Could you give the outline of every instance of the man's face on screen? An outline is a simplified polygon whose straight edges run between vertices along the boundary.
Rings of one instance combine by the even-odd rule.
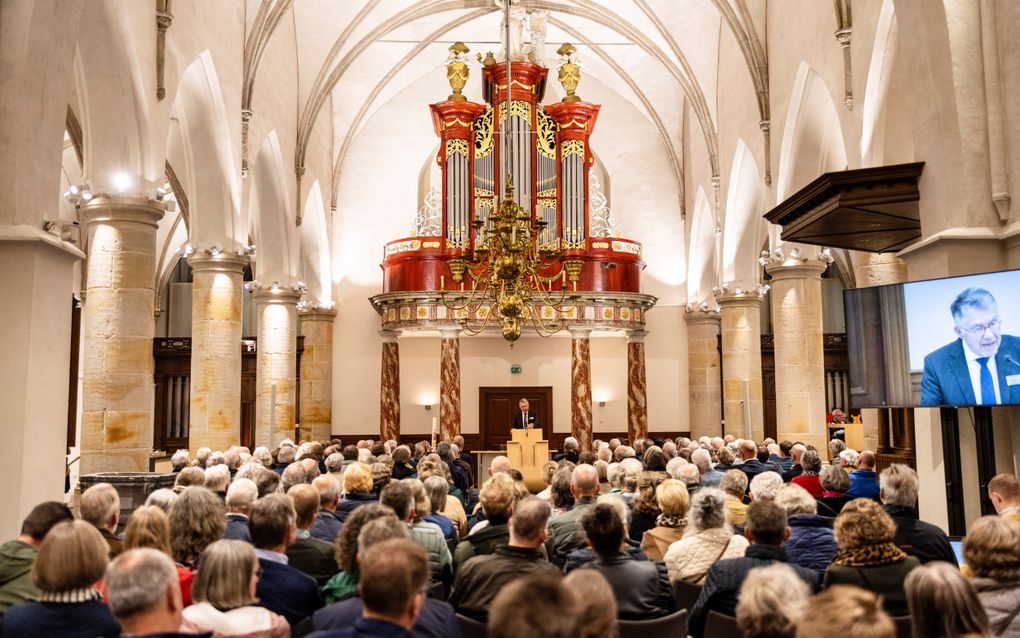
[[[955,333],[964,341],[971,351],[982,357],[991,357],[995,355],[1001,342],[1001,321],[999,317],[997,305],[993,305],[986,309],[982,309],[972,306],[963,306],[962,315],[956,323]]]

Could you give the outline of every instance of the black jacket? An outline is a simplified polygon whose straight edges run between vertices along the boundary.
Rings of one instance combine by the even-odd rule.
[[[490,604],[502,587],[517,578],[537,573],[559,574],[559,570],[545,559],[540,549],[507,546],[498,547],[491,555],[477,556],[467,561],[458,568],[449,601],[458,613],[482,621],[486,621]]]
[[[764,463],[755,459],[750,459],[745,461],[742,465],[737,466],[737,468],[744,472],[747,476],[749,484],[754,477],[764,472],[771,471],[781,473],[781,471],[776,465]]]
[[[342,523],[335,512],[324,509],[320,509],[316,518],[309,530],[312,537],[325,541],[332,544],[342,528]]]
[[[426,598],[411,633],[416,638],[460,638],[461,632],[453,608],[447,603],[431,598]],[[316,612],[313,617],[313,628],[317,631],[335,629],[344,629],[351,626],[362,614],[364,603],[360,597],[354,597],[328,606]]]
[[[922,564],[934,561],[944,561],[957,566],[957,559],[946,534],[936,526],[920,520],[914,509],[895,505],[885,505],[884,508],[896,525],[896,533],[893,542],[909,555],[917,557]]]
[[[318,586],[322,586],[339,571],[335,558],[333,544],[314,537],[309,537],[297,540],[286,549],[289,565],[314,578]]]
[[[627,554],[622,552],[606,558],[600,558],[586,565],[585,568],[597,570],[606,578],[614,592],[618,607],[618,618],[624,620],[641,620],[669,615],[675,608],[665,563],[658,561],[645,561],[635,560]]]
[[[292,566],[259,557],[259,562],[262,572],[257,585],[256,593],[260,606],[283,616],[292,627],[311,614],[321,606],[321,600],[315,580]]]
[[[563,567],[563,571],[566,575],[575,569],[585,566],[598,558],[590,547],[583,547],[572,551],[567,556]],[[642,561],[648,561],[648,557],[638,544],[628,538],[624,540],[626,545],[623,552],[632,559]]]
[[[453,555],[455,569],[471,558],[480,555],[485,555],[493,553],[497,547],[504,546],[509,543],[509,527],[505,524],[489,525],[468,536],[457,545]]]
[[[726,615],[734,616],[739,591],[748,573],[754,568],[770,565],[777,562],[789,563],[785,550],[781,547],[767,545],[753,544],[747,548],[744,557],[718,561],[708,571],[704,585],[697,601],[691,611],[689,623],[689,633],[696,638],[701,638],[709,611],[713,610]],[[815,593],[819,588],[818,576],[814,571],[795,565],[790,565]]]
[[[367,503],[378,502],[378,494],[370,492],[354,492],[348,494],[341,498],[335,511],[335,515],[340,522],[344,522],[349,514],[359,507]]]
[[[859,567],[853,567],[831,564],[825,573],[823,582],[826,588],[838,584],[853,585],[872,592],[882,597],[884,610],[891,616],[904,616],[909,614],[904,585],[904,580],[909,572],[920,565],[917,558],[908,555],[905,559],[890,564]]]

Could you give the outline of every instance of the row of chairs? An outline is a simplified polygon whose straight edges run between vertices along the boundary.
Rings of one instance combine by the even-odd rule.
[[[619,638],[647,638],[652,635],[658,638],[686,638],[688,625],[687,610],[683,609],[667,616],[648,620],[618,620],[618,632]],[[459,614],[457,616],[463,638],[486,638],[486,624]],[[734,634],[730,634],[727,638],[734,638]]]

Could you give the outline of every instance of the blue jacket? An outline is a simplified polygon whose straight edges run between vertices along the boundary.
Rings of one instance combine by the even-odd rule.
[[[925,356],[921,382],[921,405],[927,406],[950,405],[974,405],[978,403],[976,399],[967,363],[962,340],[958,338],[951,343]],[[1020,403],[1020,384],[1008,385],[1007,378],[1020,374],[1020,337],[1002,334],[1000,344],[995,356],[1000,397],[1003,404],[1011,404]]]
[[[875,500],[879,500],[880,488],[876,473],[871,470],[856,469],[849,474],[851,485],[847,491],[846,496],[854,498],[867,498]]]
[[[309,529],[310,535],[315,538],[333,543],[342,528],[343,524],[335,513],[329,510],[324,509],[320,509],[317,517]]]
[[[316,582],[313,578],[288,565],[260,557],[259,562],[262,572],[258,581],[256,593],[260,606],[285,617],[292,627],[305,618],[312,615],[321,605],[321,600]]]
[[[223,538],[229,540],[241,540],[250,543],[252,542],[250,533],[248,517],[240,514],[227,514],[226,518],[227,522]]]
[[[335,513],[336,517],[341,523],[345,521],[348,515],[356,509],[361,506],[369,503],[378,502],[378,495],[371,492],[354,492],[346,495],[339,500]]]
[[[383,620],[364,618],[358,618],[352,626],[342,629],[319,631],[309,634],[308,638],[410,638],[414,635],[400,626]]]
[[[787,553],[790,563],[814,570],[819,574],[819,578],[823,577],[826,570],[838,551],[838,546],[834,538],[834,533],[828,520],[816,514],[798,514],[789,516],[788,523],[790,530],[790,536],[783,546]]]
[[[122,629],[105,604],[99,599],[78,603],[50,603],[34,601],[11,606],[3,617],[2,632],[3,637],[20,637],[35,636],[39,638],[54,636],[73,638],[86,638],[115,637],[120,635]]]
[[[415,638],[460,638],[461,632],[453,607],[448,603],[427,597],[410,634]],[[361,597],[354,597],[328,606],[316,612],[313,617],[313,629],[317,631],[347,629],[361,617],[364,607]],[[322,635],[335,635],[331,633]]]

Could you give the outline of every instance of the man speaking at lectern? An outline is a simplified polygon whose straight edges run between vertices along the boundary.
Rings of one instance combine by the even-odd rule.
[[[983,288],[968,288],[957,296],[950,308],[955,324],[954,330],[959,339],[925,356],[921,384],[921,405],[930,406],[1013,404],[1020,403],[1020,338],[1002,334],[998,305],[993,295]]]
[[[519,412],[515,414],[511,425],[512,429],[536,429],[541,427],[536,418],[535,413],[530,411],[529,401],[525,398],[521,398],[519,404]]]

